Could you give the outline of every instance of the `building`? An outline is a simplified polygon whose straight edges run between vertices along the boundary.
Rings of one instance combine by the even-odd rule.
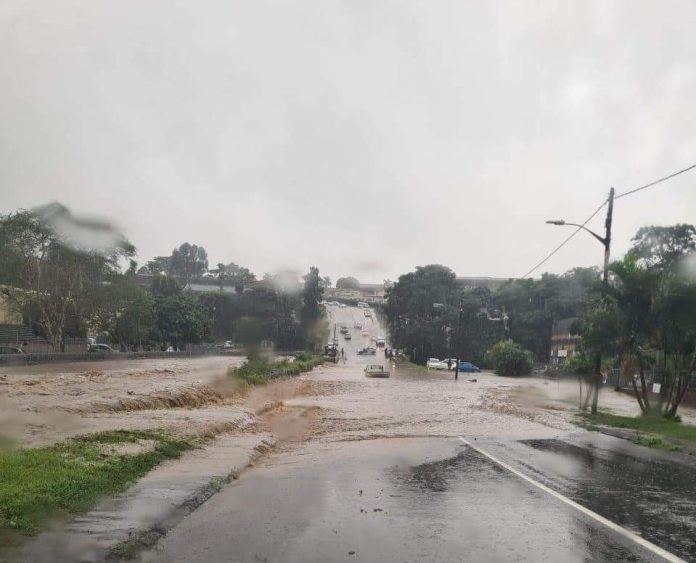
[[[552,329],[550,349],[550,362],[553,366],[562,364],[574,355],[581,340],[579,335],[571,333],[571,327],[578,317],[571,317],[569,318],[561,319],[553,322]]]
[[[384,284],[360,284],[360,288],[354,289],[326,288],[324,292],[324,298],[329,300],[334,299],[361,301],[372,304],[380,304],[385,302],[385,289]]]
[[[496,290],[504,284],[510,281],[513,281],[513,278],[503,278],[487,277],[457,277],[456,280],[462,289],[473,289],[479,287],[483,287],[488,289],[492,292]]]

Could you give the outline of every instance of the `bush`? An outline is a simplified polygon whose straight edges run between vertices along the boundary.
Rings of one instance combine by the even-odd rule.
[[[240,378],[248,384],[255,385],[261,385],[267,383],[271,378],[293,375],[298,375],[304,372],[310,371],[315,367],[323,363],[322,357],[318,356],[310,356],[303,353],[298,353],[292,361],[286,360],[273,362],[265,358],[258,357],[249,360],[239,367],[228,370],[228,375]]]
[[[504,376],[519,376],[529,374],[532,368],[533,362],[532,353],[510,340],[499,342],[486,351],[485,356],[485,362],[493,367],[496,374]]]

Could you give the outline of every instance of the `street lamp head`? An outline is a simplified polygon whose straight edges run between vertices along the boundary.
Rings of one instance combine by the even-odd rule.
[[[546,223],[549,224],[557,225],[561,226],[562,225],[566,225],[565,220],[547,220]]]

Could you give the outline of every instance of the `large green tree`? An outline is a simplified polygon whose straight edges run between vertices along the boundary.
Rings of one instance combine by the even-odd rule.
[[[50,207],[50,213],[22,211],[0,216],[0,262],[4,265],[0,270],[0,282],[4,284],[4,293],[30,324],[37,326],[55,350],[64,351],[67,328],[71,326],[83,331],[85,321],[94,311],[95,302],[92,298],[95,289],[118,274],[120,270],[120,261],[135,255],[135,248],[120,234],[108,231],[106,226],[74,218],[68,209],[57,204]],[[81,231],[85,233],[96,232],[100,241],[107,239],[111,242],[90,249],[90,238],[74,234]]]
[[[324,289],[318,268],[312,266],[307,274],[303,276],[304,284],[302,292],[302,304],[300,316],[302,330],[305,338],[306,346],[311,349],[319,349],[322,343],[320,340],[321,330],[321,321],[323,314],[323,310],[320,305],[323,298]]]

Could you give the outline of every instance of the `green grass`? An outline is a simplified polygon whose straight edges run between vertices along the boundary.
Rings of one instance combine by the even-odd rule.
[[[323,359],[319,356],[315,356],[297,355],[293,361],[287,360],[273,362],[260,358],[248,361],[238,368],[231,368],[227,375],[238,378],[250,385],[262,385],[267,383],[273,374],[289,375],[295,375],[312,370],[315,367],[323,363]]]
[[[671,451],[696,450],[696,426],[685,425],[678,421],[658,416],[645,416],[631,417],[616,415],[604,412],[600,412],[595,415],[585,413],[579,414],[579,423],[589,430],[597,430],[601,426],[607,426],[628,429],[636,431],[631,440],[637,444],[649,447],[664,449]]]
[[[53,446],[37,448],[24,448],[0,451],[0,542],[10,541],[15,534],[31,535],[40,532],[50,518],[86,511],[102,497],[118,493],[164,460],[178,457],[184,451],[193,447],[190,443],[176,439],[156,431],[110,431],[74,438]],[[152,440],[155,448],[131,454],[121,453],[111,447],[120,444],[136,444],[143,440]]]

